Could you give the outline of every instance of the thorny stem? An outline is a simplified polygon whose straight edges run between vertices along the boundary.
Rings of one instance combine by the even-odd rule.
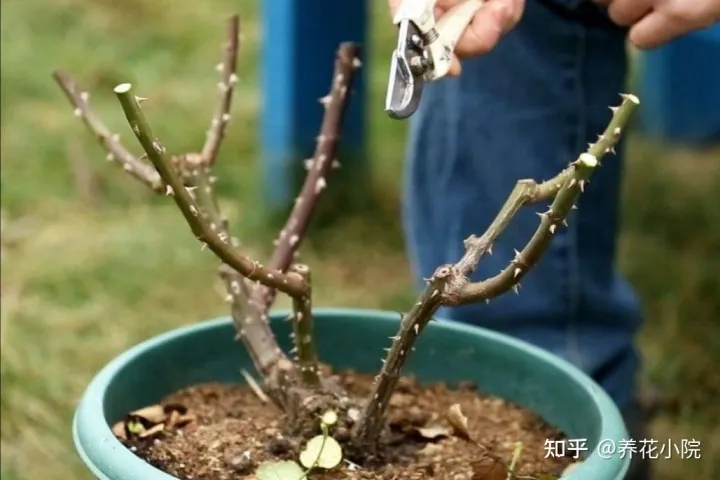
[[[278,238],[269,266],[270,270],[286,271],[292,262],[306,232],[317,202],[326,184],[326,178],[332,167],[337,166],[335,158],[339,136],[354,76],[354,71],[359,67],[358,52],[359,48],[351,43],[342,43],[338,49],[330,94],[321,101],[326,109],[317,143],[316,150],[302,189],[296,200],[292,211]],[[236,319],[242,309],[233,306],[234,316],[238,336],[248,335],[247,324],[262,323],[268,331],[265,337],[273,340],[274,349],[269,346],[264,356],[268,357],[268,363],[258,359],[260,370],[265,376],[281,353],[267,324],[267,312],[273,302],[276,290],[261,284],[255,287],[249,300],[243,302],[247,314],[240,320]],[[238,48],[231,41],[237,38],[237,32],[231,19],[228,48],[228,55],[224,64],[224,75],[229,79],[222,82],[231,86],[234,81],[228,67],[233,50]],[[240,295],[236,295],[237,288],[230,292],[233,298],[233,304],[240,302],[249,289],[241,278],[233,278],[241,286]],[[225,272],[224,279],[232,277],[231,273]],[[310,362],[316,371],[317,360]],[[309,334],[313,334],[311,320]],[[261,344],[253,342],[256,346]]]
[[[237,333],[237,337],[241,340],[252,359],[256,368],[263,376],[267,376],[272,368],[281,360],[289,361],[280,348],[268,324],[266,312],[256,304],[248,304],[250,295],[246,279],[226,264],[221,264],[217,272],[226,285],[227,301],[231,303],[231,313]],[[102,122],[89,108],[86,93],[77,94],[76,82],[65,72],[58,70],[54,74],[55,79],[76,110],[76,115],[83,119],[90,129],[101,141],[107,152],[110,159],[119,159],[125,170],[157,193],[167,193],[166,187],[160,176],[152,165],[146,165],[118,142],[115,135],[111,136]],[[221,238],[234,240],[229,234],[227,220],[222,216],[212,191],[212,186],[215,181],[210,169],[199,154],[188,154],[172,158],[172,163],[178,170],[185,184],[192,189],[200,207],[208,216],[211,226],[215,225]],[[277,395],[273,395],[273,400],[277,400]]]
[[[259,373],[265,377],[280,359],[286,359],[270,329],[266,313],[258,305],[249,303],[250,291],[245,278],[225,263],[221,263],[217,271],[225,286],[227,294],[226,300],[231,304],[231,314],[236,331],[236,338],[242,341]],[[191,185],[192,191],[202,212],[206,214],[211,229],[216,229],[222,240],[228,240],[236,247],[239,242],[235,238],[230,236],[228,222],[222,215],[213,192],[214,177],[211,176],[211,169],[200,155],[190,154],[179,158],[179,163]],[[276,401],[275,392],[269,392]]]
[[[576,198],[582,191],[585,183],[598,165],[597,157],[588,153],[584,153],[572,164],[573,172],[558,193],[548,210],[540,214],[541,220],[538,228],[522,251],[516,251],[515,256],[507,267],[494,277],[480,282],[468,283],[467,277],[459,278],[460,282],[452,282],[444,292],[443,304],[448,305],[461,305],[489,299],[497,296],[516,286],[525,274],[536,264],[551,242],[554,234],[572,209]]]
[[[81,119],[95,136],[107,152],[108,161],[117,160],[128,173],[149,187],[154,191],[159,192],[163,191],[164,185],[161,178],[152,166],[144,163],[124,147],[119,140],[119,135],[112,133],[90,108],[88,100],[89,96],[87,92],[80,91],[75,81],[65,71],[58,69],[53,72],[53,77],[73,107],[75,115]]]
[[[182,180],[174,170],[162,144],[154,135],[132,91],[132,85],[128,83],[118,85],[114,89],[132,129],[153,164],[168,188],[168,193],[172,196],[196,237],[203,242],[225,263],[247,278],[279,290],[293,297],[306,295],[310,287],[296,276],[287,276],[282,272],[269,269],[241,254],[231,243],[229,239],[223,239],[208,221],[207,214],[200,210],[199,205],[190,191],[185,188]]]
[[[572,209],[577,198],[604,155],[612,152],[626,125],[639,103],[637,97],[630,95],[622,95],[622,104],[618,107],[612,107],[613,116],[603,135],[560,174],[550,181],[538,184],[531,180],[519,181],[490,227],[481,237],[472,236],[464,242],[466,253],[456,264],[438,267],[432,277],[427,280],[428,285],[420,299],[402,319],[398,334],[392,338],[393,342],[380,373],[377,377],[356,431],[355,440],[362,446],[374,448],[383,428],[386,409],[391,395],[415,341],[440,305],[462,305],[495,297],[513,288],[517,289],[521,279],[537,262],[547,248],[560,225],[565,225],[565,219]],[[522,206],[539,201],[547,196],[555,196],[549,210],[539,215],[541,219],[539,227],[523,250],[516,254],[510,265],[496,276],[477,283],[471,283],[467,277],[476,267],[482,255],[490,249],[492,244]]]
[[[330,93],[319,101],[326,107],[313,158],[306,160],[307,174],[304,183],[286,223],[276,241],[276,245],[269,264],[270,268],[285,272],[292,262],[306,232],[321,193],[326,188],[326,178],[333,168],[340,167],[336,157],[339,138],[356,70],[360,67],[359,47],[351,43],[342,43],[337,52]],[[260,287],[254,292],[253,299],[269,308],[277,291],[268,288]]]
[[[293,329],[293,338],[302,380],[305,385],[312,388],[316,388],[320,386],[321,382],[318,373],[318,361],[315,349],[313,333],[313,322],[311,293],[305,296],[293,298],[293,311],[291,318]],[[290,274],[300,276],[309,285],[311,285],[310,270],[306,265],[296,264],[290,268]]]
[[[269,376],[275,366],[282,360],[289,361],[278,345],[269,325],[267,315],[256,305],[248,303],[249,291],[245,279],[238,273],[226,264],[222,263],[218,269],[218,273],[225,285],[227,293],[227,299],[231,306],[231,314],[236,331],[236,339],[242,341],[258,372],[265,378]],[[276,387],[273,385],[266,385],[271,390],[267,393],[278,403],[278,392],[271,391]]]
[[[485,253],[492,253],[492,245],[507,227],[510,223],[513,217],[524,205],[536,203],[547,200],[556,195],[570,174],[572,169],[567,168],[554,178],[539,184],[531,179],[523,179],[518,181],[499,213],[485,232],[480,237],[473,235],[464,240],[466,251],[464,255],[456,264],[457,271],[464,276],[469,277],[475,270],[480,260]]]
[[[217,84],[220,91],[218,105],[207,134],[206,141],[201,152],[202,161],[208,165],[213,165],[216,159],[225,134],[226,128],[230,118],[230,109],[234,87],[238,79],[236,72],[240,30],[239,21],[239,16],[235,14],[228,19],[227,41],[224,47],[225,55],[223,62],[218,65],[218,69],[221,73],[221,81]]]
[[[356,428],[354,437],[359,446],[366,448],[374,448],[384,425],[386,409],[393,391],[401,374],[403,365],[412,352],[414,341],[418,337],[440,305],[442,287],[450,273],[438,277],[437,273],[428,280],[428,285],[419,300],[413,306],[408,313],[402,316],[398,333],[391,338],[392,343],[379,374],[375,380],[371,394],[367,401],[359,423]]]
[[[480,238],[473,234],[465,240],[466,253],[456,266],[462,275],[469,276],[473,273],[481,257],[486,253],[491,253],[492,245],[509,224],[513,217],[522,206],[546,201],[556,196],[572,172],[572,168],[568,167],[553,178],[539,184],[531,179],[519,180],[499,213],[484,234]],[[595,156],[599,161],[608,153],[614,153],[614,149],[628,120],[635,110],[637,98],[630,95],[622,95],[623,103],[620,107],[610,107],[613,116],[604,133],[598,137],[598,142],[589,145],[588,153]]]
[[[608,153],[612,153],[625,127],[639,104],[639,100],[634,95],[622,95],[622,104],[618,107],[611,107],[613,114],[610,122],[596,144],[591,144],[588,151],[582,154],[556,177],[537,186],[532,180],[520,180],[515,187],[488,230],[491,234],[484,234],[481,239],[487,235],[487,240],[494,241],[512,220],[517,211],[524,205],[535,203],[540,196],[538,192],[550,190],[550,184],[557,188],[554,199],[548,211],[540,214],[541,220],[540,225],[524,249],[516,254],[509,266],[496,276],[482,282],[468,283],[467,275],[460,271],[459,280],[450,282],[443,296],[443,305],[461,305],[495,297],[516,286],[521,279],[537,262],[551,241],[558,228],[567,224],[565,219],[574,208],[575,200],[584,189],[600,160]],[[474,243],[471,236],[465,243],[466,253],[461,262],[469,258],[477,258],[469,271],[474,270],[480,257],[475,253],[483,247]]]
[[[335,157],[339,134],[355,70],[360,67],[357,47],[349,43],[340,45],[337,56],[331,93],[321,100],[326,109],[317,147],[305,185],[285,227],[273,258],[275,266],[268,269],[285,271],[289,266],[306,231],[315,205],[331,167],[338,167],[337,161],[326,161]],[[238,241],[230,236],[227,220],[222,216],[212,191],[215,180],[210,168],[216,157],[229,117],[232,88],[238,79],[235,74],[239,36],[239,20],[234,14],[229,20],[225,59],[218,67],[222,74],[220,100],[202,153],[172,156],[170,164],[177,172],[190,197],[197,204],[189,203],[191,213],[197,212],[222,241],[237,248]],[[276,403],[282,404],[286,400],[280,391],[294,367],[281,350],[268,324],[267,313],[276,291],[256,282],[255,297],[251,298],[248,280],[226,263],[221,263],[217,272],[225,284],[238,339],[242,340],[256,367],[266,380],[266,387]],[[184,190],[165,183],[157,170],[132,154],[117,141],[117,135],[110,135],[106,127],[88,110],[86,93],[78,94],[75,82],[64,72],[57,71],[54,76],[76,110],[76,115],[80,116],[100,139],[108,152],[108,159],[120,158],[126,170],[158,193],[173,194]],[[272,296],[263,298],[262,292],[272,292]],[[308,331],[312,331],[312,324],[308,323]],[[203,241],[202,249],[209,245]]]

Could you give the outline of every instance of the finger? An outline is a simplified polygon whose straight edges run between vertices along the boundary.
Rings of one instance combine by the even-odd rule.
[[[458,0],[437,0],[437,1],[433,9],[436,20],[444,12],[450,8],[458,3]],[[389,9],[392,16],[394,16],[402,2],[406,0],[388,0]]]
[[[449,76],[459,76],[462,70],[462,67],[460,62],[457,56],[453,55],[451,61],[449,70],[447,74]]]
[[[610,3],[608,9],[608,13],[613,22],[621,26],[630,26],[635,24],[652,11],[652,0],[615,0]]]
[[[681,22],[669,15],[663,11],[655,11],[645,17],[631,28],[629,34],[629,40],[637,47],[643,49],[655,48],[687,32],[696,27],[687,22]]]
[[[511,10],[514,6],[514,0],[492,0],[482,6],[460,38],[456,46],[455,53],[460,57],[478,56],[486,53],[493,49],[505,31],[511,27],[515,15]]]
[[[388,0],[389,9],[390,9],[391,16],[394,16],[402,0]]]
[[[510,27],[508,30],[512,28],[518,24],[522,18],[524,12],[525,4],[525,0],[514,0],[512,4],[511,13],[511,18]]]

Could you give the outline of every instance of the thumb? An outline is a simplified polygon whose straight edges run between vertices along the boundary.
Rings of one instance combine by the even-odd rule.
[[[455,53],[461,57],[471,57],[486,54],[496,46],[502,36],[515,26],[520,20],[524,7],[524,2],[519,0],[490,0],[480,8],[467,28],[461,36],[456,46]]]

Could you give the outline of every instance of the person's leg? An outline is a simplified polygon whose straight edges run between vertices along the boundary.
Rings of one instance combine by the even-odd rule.
[[[517,28],[507,35],[490,55],[464,62],[461,78],[445,80],[426,86],[419,111],[412,118],[404,210],[408,247],[418,281],[431,275],[438,265],[455,262],[464,254],[463,239],[473,233],[480,234],[487,228],[519,178],[542,180],[554,176],[598,137],[611,117],[609,106],[620,103],[626,74],[625,32],[611,25],[590,1],[578,0],[527,0],[527,11]],[[632,339],[642,320],[637,298],[615,269],[620,186],[623,156],[620,147],[616,156],[608,156],[587,187],[569,221],[569,226],[558,230],[547,253],[522,282],[519,296],[509,293],[488,303],[440,310],[437,317],[485,326],[518,337],[560,355],[594,377],[624,410],[632,411],[639,360]],[[497,274],[529,240],[539,223],[536,213],[548,208],[545,204],[524,208],[494,246],[492,256],[484,257],[472,279],[479,280]],[[628,425],[637,423],[628,416]]]

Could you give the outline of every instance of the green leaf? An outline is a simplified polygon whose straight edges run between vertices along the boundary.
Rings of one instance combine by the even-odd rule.
[[[339,464],[343,458],[342,449],[338,442],[333,437],[326,437],[319,435],[310,440],[305,448],[300,454],[299,458],[301,464],[307,468],[320,467],[320,468],[329,469],[333,468]]]
[[[264,462],[260,464],[255,474],[258,480],[299,480],[305,476],[305,472],[303,470],[296,462],[288,460],[289,461]]]
[[[139,422],[131,421],[127,423],[127,430],[134,434],[139,434],[145,431],[145,427]]]

